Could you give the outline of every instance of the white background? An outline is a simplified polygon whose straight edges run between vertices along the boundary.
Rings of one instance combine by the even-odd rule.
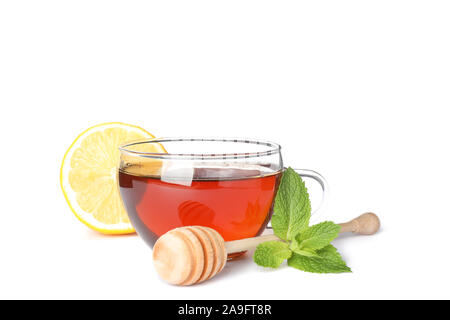
[[[0,1],[0,103],[1,113],[0,298],[87,298],[208,299],[423,298],[448,298],[450,260],[448,249],[450,218],[449,204],[450,8],[448,1],[133,1],[17,1]],[[90,126],[107,121],[122,121],[142,126],[157,136],[240,136],[272,140],[282,144],[285,163],[295,167],[316,169],[326,177],[332,189],[328,210],[320,217],[342,223],[365,211],[375,211],[382,220],[382,231],[373,237],[345,236],[334,242],[353,270],[352,274],[328,275],[308,274],[285,266],[275,271],[264,270],[253,263],[250,256],[228,264],[223,272],[211,281],[192,287],[173,287],[161,281],[152,267],[151,251],[137,236],[113,237],[100,235],[81,224],[71,212],[60,189],[59,170],[64,153],[76,136]]]

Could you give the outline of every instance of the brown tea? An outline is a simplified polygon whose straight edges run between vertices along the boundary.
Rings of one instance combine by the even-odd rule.
[[[122,198],[130,219],[138,233],[151,247],[158,237],[170,230],[177,227],[192,225],[197,225],[210,227],[218,231],[226,241],[234,240],[256,236],[261,234],[272,214],[274,198],[282,172],[263,173],[259,170],[250,170],[231,168],[195,168],[190,183],[181,184],[174,181],[162,181],[160,177],[154,176],[141,176],[130,173],[123,169],[119,171],[119,185]]]

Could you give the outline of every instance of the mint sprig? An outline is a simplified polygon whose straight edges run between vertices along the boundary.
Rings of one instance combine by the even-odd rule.
[[[274,213],[271,221],[274,232],[282,241],[270,241],[259,244],[254,252],[254,262],[263,267],[278,268],[287,258],[287,265],[307,272],[322,273],[334,273],[351,272],[335,247],[329,243],[338,236],[341,227],[329,220],[309,227],[311,212],[311,207],[308,193],[302,178],[291,168],[287,168],[283,174],[275,200]]]

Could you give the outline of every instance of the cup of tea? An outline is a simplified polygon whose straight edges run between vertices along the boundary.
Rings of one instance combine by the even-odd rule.
[[[275,196],[284,169],[280,145],[272,142],[259,140],[224,138],[157,138],[148,140],[135,141],[122,145],[119,149],[121,154],[118,172],[119,187],[124,206],[136,231],[151,248],[159,237],[171,229],[184,226],[195,225],[211,227],[219,232],[226,242],[260,235],[267,226],[272,214]],[[321,184],[324,196],[326,193],[326,182],[321,175],[313,170],[296,170],[301,176],[312,178]],[[151,144],[160,144],[168,153],[154,153],[146,150],[155,150]]]

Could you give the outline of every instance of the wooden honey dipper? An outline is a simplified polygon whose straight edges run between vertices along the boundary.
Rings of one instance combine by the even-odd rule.
[[[159,238],[155,244],[153,250],[153,257],[155,268],[159,275],[166,281],[172,284],[179,285],[190,285],[202,282],[214,276],[222,270],[226,263],[228,254],[245,251],[254,248],[259,244],[266,241],[281,240],[273,234],[238,240],[225,242],[221,235],[213,229],[201,226],[186,226],[171,230]],[[340,223],[341,228],[340,233],[351,232],[358,234],[371,235],[375,233],[379,230],[380,224],[379,218],[373,213],[365,213],[346,223]]]

